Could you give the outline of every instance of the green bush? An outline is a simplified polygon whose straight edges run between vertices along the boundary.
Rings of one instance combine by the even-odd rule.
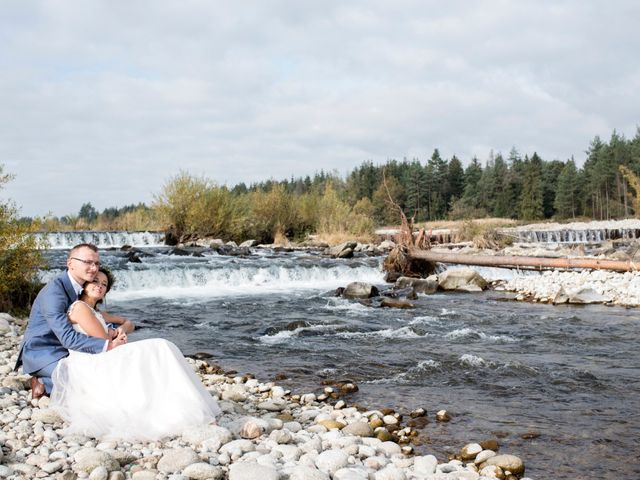
[[[12,201],[0,202],[0,311],[7,311],[14,314],[23,315],[27,313],[31,303],[41,286],[38,280],[38,270],[45,265],[39,249],[42,246],[33,234],[35,225],[25,223],[18,221],[17,216],[18,210]],[[11,175],[3,174],[4,167],[0,164],[0,190],[12,179]]]

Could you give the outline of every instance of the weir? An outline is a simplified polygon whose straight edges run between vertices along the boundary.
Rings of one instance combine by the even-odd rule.
[[[599,229],[588,229],[580,230],[570,229],[548,230],[527,230],[505,229],[499,231],[501,234],[513,237],[517,242],[528,243],[549,243],[574,244],[599,243],[610,240],[634,240],[640,238],[640,229],[636,228],[603,228]]]
[[[60,232],[41,232],[37,234],[42,239],[46,241],[49,249],[69,249],[78,244],[83,243],[91,243],[102,249],[111,248],[118,248],[126,245],[134,247],[156,247],[164,245],[164,233],[160,232],[138,231],[140,232],[118,231],[64,231]]]

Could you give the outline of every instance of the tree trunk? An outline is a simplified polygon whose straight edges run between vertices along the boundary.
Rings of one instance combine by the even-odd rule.
[[[556,268],[564,268],[568,269],[579,268],[599,270],[626,271],[637,271],[640,267],[631,261],[621,261],[580,258],[557,258],[514,256],[489,256],[434,252],[430,250],[411,249],[408,253],[409,258],[444,263],[498,267],[506,268],[531,267],[539,269]]]

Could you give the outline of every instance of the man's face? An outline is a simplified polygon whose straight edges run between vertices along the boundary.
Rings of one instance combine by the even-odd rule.
[[[82,247],[74,252],[67,261],[67,267],[72,277],[82,286],[85,282],[92,282],[94,279],[99,268],[100,259],[98,253],[86,247]]]

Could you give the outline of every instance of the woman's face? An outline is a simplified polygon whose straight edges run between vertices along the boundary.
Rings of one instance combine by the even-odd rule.
[[[102,300],[106,294],[107,290],[108,282],[107,276],[102,272],[97,272],[96,276],[92,282],[87,283],[85,290],[88,296],[97,300]]]

